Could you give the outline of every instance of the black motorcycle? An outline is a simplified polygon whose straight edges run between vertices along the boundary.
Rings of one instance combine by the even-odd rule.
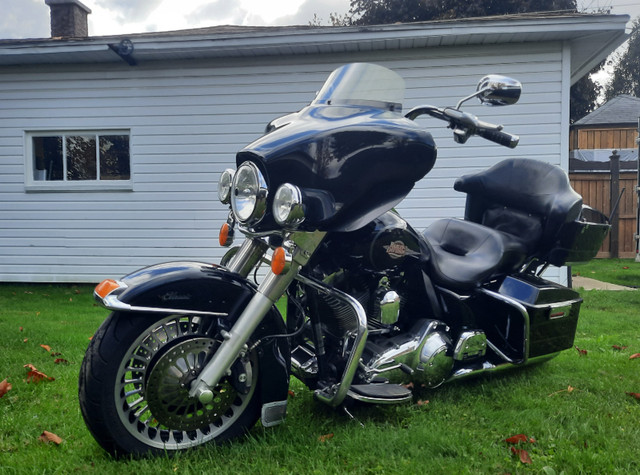
[[[459,144],[476,135],[513,149],[519,138],[460,109],[463,102],[476,97],[487,105],[508,105],[518,101],[522,86],[512,79],[493,75],[481,79],[476,92],[452,107],[421,106],[402,115],[403,79],[388,69],[372,64],[349,64],[334,71],[308,108],[270,122],[263,136],[236,154],[236,169],[222,172],[217,194],[231,209],[219,235],[222,246],[231,246],[236,229],[244,235],[244,242],[229,250],[219,265],[197,262],[171,262],[144,268],[117,280],[105,280],[95,288],[95,298],[113,312],[95,334],[81,367],[79,393],[81,411],[92,435],[111,454],[165,453],[242,435],[260,419],[265,427],[284,421],[291,373],[313,391],[317,400],[336,408],[353,401],[380,404],[403,403],[413,398],[406,382],[433,388],[457,378],[545,361],[573,344],[581,301],[577,292],[540,277],[547,266],[592,259],[609,229],[608,220],[582,203],[563,170],[547,163],[525,159],[505,159],[486,171],[458,178],[453,188],[467,194],[465,219],[439,219],[421,233],[415,230],[393,209],[432,168],[437,160],[434,139],[414,119],[424,114],[447,122]],[[274,304],[286,298],[286,320]],[[250,277],[255,272],[263,277],[257,286]]]

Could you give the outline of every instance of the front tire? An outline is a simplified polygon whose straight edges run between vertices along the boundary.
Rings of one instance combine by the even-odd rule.
[[[104,322],[92,340],[81,366],[79,384],[79,398],[82,415],[93,436],[104,449],[113,455],[140,455],[180,451],[212,441],[228,440],[243,435],[259,418],[259,393],[256,389],[259,375],[259,366],[255,352],[243,356],[235,362],[230,375],[222,379],[214,390],[216,396],[211,403],[204,404],[188,395],[189,385],[213,355],[222,341],[216,319],[191,316],[159,316],[121,313],[115,312]]]

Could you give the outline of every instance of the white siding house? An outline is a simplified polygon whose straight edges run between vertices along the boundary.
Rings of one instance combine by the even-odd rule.
[[[433,132],[439,147],[439,162],[398,209],[419,230],[441,216],[463,216],[464,197],[451,188],[458,175],[487,167],[504,158],[514,156],[537,158],[568,167],[569,87],[624,40],[628,16],[536,15],[455,21],[340,28],[285,27],[265,28],[231,27],[114,37],[0,41],[0,281],[96,282],[106,277],[117,277],[147,264],[180,259],[216,261],[224,251],[217,245],[218,230],[228,211],[217,201],[216,186],[220,171],[234,165],[234,153],[259,136],[270,119],[299,109],[310,102],[331,70],[347,62],[375,62],[397,71],[407,83],[405,110],[419,104],[452,105],[473,91],[478,80],[490,72],[519,78],[525,89],[518,105],[494,109],[472,104],[466,109],[521,136],[520,146],[512,151],[474,137],[465,145],[454,145],[450,131],[435,121],[419,120]],[[89,182],[41,181],[33,163],[40,137],[84,137],[126,137],[130,148],[130,174],[122,179]],[[131,41],[134,50],[124,59],[114,52],[125,38]],[[64,154],[71,144],[62,140]]]

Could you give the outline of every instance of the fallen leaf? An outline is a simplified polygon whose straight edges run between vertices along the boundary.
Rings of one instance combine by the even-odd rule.
[[[579,353],[581,356],[584,355],[586,356],[588,352],[587,350],[581,349],[579,347],[575,346],[575,348]]]
[[[629,268],[630,267],[626,266],[621,267],[626,270],[629,269]]]
[[[23,327],[21,325],[19,328],[20,333],[21,332],[23,331]]]
[[[61,356],[63,354],[59,352],[54,352],[52,351],[50,355],[53,357]]]
[[[23,339],[23,343],[24,343],[28,342],[28,338],[24,338],[26,339]]]
[[[57,435],[46,430],[40,435],[39,440],[46,443],[53,443],[57,445],[59,445],[62,443],[62,439]]]
[[[638,400],[640,400],[640,393],[627,392],[626,394],[633,397]]]
[[[429,400],[418,400],[417,403],[418,406],[427,406],[429,404]]]
[[[640,353],[637,353],[632,355],[628,358],[630,359],[633,359],[640,358]]]
[[[512,454],[513,453],[518,455],[521,462],[521,463],[526,464],[532,464],[532,461],[527,451],[523,449],[516,449],[515,447],[511,447]]]
[[[28,364],[23,366],[28,369],[26,382],[32,382],[37,383],[44,380],[54,381],[56,379],[47,375],[39,371],[31,364]]]
[[[506,442],[510,444],[517,444],[521,442],[526,442],[530,439],[524,434],[518,434],[505,439],[505,443]]]
[[[70,362],[68,360],[60,358],[56,358],[54,362],[54,364],[70,364]]]
[[[44,349],[49,352],[51,352],[51,347],[49,345],[45,345],[41,344],[40,346]]]
[[[12,385],[9,383],[8,382],[6,378],[1,382],[0,383],[0,398],[2,398],[8,391],[12,389]]]
[[[334,437],[334,433],[330,433],[328,434],[322,435],[318,437],[319,442],[323,443],[333,438]]]
[[[627,348],[628,348],[628,346],[624,346],[614,345],[612,347],[614,350],[621,351]]]
[[[412,382],[410,382],[406,384],[401,385],[407,389],[414,389],[414,383]]]
[[[293,398],[296,396],[295,392],[292,390],[288,390],[288,395]]]

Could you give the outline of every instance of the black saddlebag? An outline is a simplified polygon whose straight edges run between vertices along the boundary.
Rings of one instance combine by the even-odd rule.
[[[558,284],[534,276],[524,275],[506,277],[499,290],[500,294],[511,298],[523,305],[529,315],[529,338],[528,357],[533,358],[558,352],[569,348],[573,345],[580,307],[582,300],[577,292]]]

